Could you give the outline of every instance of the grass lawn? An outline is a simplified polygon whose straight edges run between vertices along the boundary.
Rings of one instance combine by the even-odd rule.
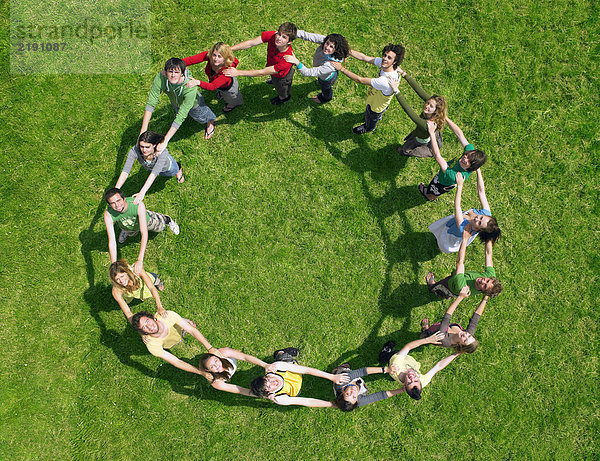
[[[253,459],[271,457],[282,459],[598,459],[598,249],[600,148],[598,7],[595,2],[473,1],[341,1],[326,3],[237,1],[219,6],[203,2],[157,0],[151,3],[150,67],[142,74],[10,74],[10,7],[1,2],[0,156],[0,314],[4,342],[0,373],[0,459]],[[287,407],[214,390],[201,378],[177,369],[148,354],[139,337],[126,322],[110,293],[103,192],[115,183],[130,147],[135,143],[151,81],[168,57],[197,54],[219,40],[234,44],[288,20],[309,31],[344,33],[353,48],[376,57],[390,40],[408,47],[402,67],[427,89],[447,98],[450,117],[460,125],[469,141],[489,154],[483,170],[489,201],[504,235],[494,249],[494,264],[506,290],[489,302],[476,334],[482,345],[475,354],[463,356],[437,375],[417,403],[404,395],[346,413],[337,410]],[[185,165],[186,183],[158,179],[144,200],[149,210],[168,213],[180,223],[181,235],[151,234],[143,265],[165,279],[164,306],[192,319],[213,345],[235,347],[267,361],[277,347],[299,346],[302,364],[328,371],[345,360],[355,367],[374,365],[382,344],[392,338],[400,345],[417,337],[421,318],[440,319],[449,303],[432,298],[423,280],[428,270],[443,278],[455,266],[455,255],[441,254],[426,226],[453,211],[453,193],[426,204],[415,187],[438,171],[434,160],[399,157],[395,149],[414,126],[394,99],[375,133],[356,137],[350,129],[362,121],[366,88],[340,75],[332,102],[318,107],[307,98],[317,93],[317,81],[295,73],[292,101],[277,108],[268,102],[275,92],[259,78],[239,77],[246,104],[225,116],[213,93],[202,92],[218,117],[214,139],[203,141],[203,127],[187,119],[168,146],[173,156]],[[174,117],[164,95],[149,125],[154,132],[166,133]],[[237,52],[241,69],[263,68],[267,46]],[[330,382],[306,376],[301,395],[330,400]],[[190,337],[172,352],[195,365],[204,350]],[[427,346],[411,353],[427,370],[448,351]],[[483,267],[484,247],[475,241],[467,250],[467,270]],[[136,165],[123,189],[128,196],[138,191],[148,175]],[[479,298],[464,300],[452,319],[466,326]],[[446,129],[442,153],[448,160],[461,152],[459,141]],[[244,386],[262,371],[243,362],[233,382]],[[299,41],[292,44],[299,59],[309,65],[316,45]],[[378,375],[367,379],[370,392],[396,388],[388,378]],[[375,67],[348,58],[347,67],[361,76],[375,76]],[[119,246],[120,256],[136,261],[139,237]],[[464,207],[478,205],[474,177],[465,184]],[[420,100],[404,82],[402,92],[420,110]],[[191,67],[194,76],[204,76],[204,65]],[[150,300],[136,308],[155,309]],[[76,59],[57,66],[71,69]]]

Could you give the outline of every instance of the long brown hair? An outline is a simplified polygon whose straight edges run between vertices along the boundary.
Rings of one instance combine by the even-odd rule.
[[[131,293],[139,289],[141,285],[140,278],[133,273],[132,269],[129,265],[126,260],[122,259],[111,264],[109,271],[109,277],[114,287],[118,289],[122,292],[126,292]],[[130,280],[133,281],[133,285],[131,287],[122,285],[116,281],[116,277],[118,273],[126,273]]]
[[[456,352],[463,353],[471,353],[475,352],[475,351],[479,345],[479,341],[477,339],[473,338],[473,342],[467,345],[460,343],[453,345],[452,347]]]
[[[433,114],[427,118],[424,113],[421,114],[421,118],[433,121],[436,125],[438,131],[442,131],[445,125],[445,120],[447,116],[447,104],[444,98],[438,95],[434,94],[429,98],[426,102],[430,100],[434,100],[436,104],[436,108]]]
[[[200,366],[202,370],[210,374],[213,378],[212,382],[218,380],[229,381],[233,368],[232,364],[227,360],[223,358],[217,356],[213,354],[205,353],[200,358]],[[207,364],[208,360],[213,357],[217,357],[221,362],[222,366],[225,371],[218,373],[214,373],[207,368]]]

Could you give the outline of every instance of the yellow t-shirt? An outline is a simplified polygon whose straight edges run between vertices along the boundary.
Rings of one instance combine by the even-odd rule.
[[[138,278],[140,283],[140,287],[136,290],[132,292],[128,292],[124,290],[122,291],[122,295],[124,299],[128,304],[130,302],[134,299],[139,299],[143,301],[152,297],[152,294],[149,287],[145,284],[143,279],[139,275]],[[150,279],[154,282],[155,278],[152,274],[148,273]]]
[[[274,393],[277,395],[282,395],[286,394],[291,397],[295,397],[300,393],[302,382],[302,375],[297,373],[286,371],[282,372],[277,370],[276,374],[283,378],[284,382],[283,387],[278,391]]]
[[[163,318],[162,316],[158,316],[158,321],[166,324],[168,329],[168,333],[166,337],[162,338],[156,338],[149,335],[145,335],[149,340],[146,346],[150,353],[155,356],[160,357],[164,351],[164,349],[169,349],[180,342],[183,338],[182,333],[182,329],[176,324],[183,319],[180,315],[172,311],[167,311],[167,318]]]
[[[403,358],[398,353],[391,357],[389,364],[390,367],[394,365],[400,367],[400,373],[394,373],[390,372],[390,376],[396,381],[400,382],[399,377],[400,374],[410,368],[416,371],[420,379],[422,388],[426,386],[430,382],[430,378],[426,375],[421,374],[420,370],[421,364],[412,357],[408,355]]]

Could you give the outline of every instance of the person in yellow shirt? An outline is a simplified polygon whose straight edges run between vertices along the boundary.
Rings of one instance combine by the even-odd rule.
[[[191,320],[182,318],[181,316],[173,311],[166,310],[167,316],[153,315],[145,311],[138,312],[131,318],[131,324],[136,331],[141,334],[144,343],[151,354],[162,359],[180,369],[189,372],[202,375],[206,377],[208,375],[204,371],[178,358],[169,351],[172,347],[181,342],[185,333],[187,332],[201,343],[209,352],[214,349],[208,341],[196,327],[196,325]]]
[[[301,390],[302,380],[302,374],[308,374],[327,379],[337,384],[343,384],[349,382],[349,377],[347,373],[339,374],[333,374],[312,368],[298,365],[295,359],[298,355],[298,349],[289,347],[281,350],[275,351],[274,355],[276,371],[266,371],[265,375],[254,379],[251,384],[251,390],[254,395],[258,397],[267,398],[280,405],[299,405],[313,407],[335,407],[334,402],[310,398],[305,398],[297,397]]]

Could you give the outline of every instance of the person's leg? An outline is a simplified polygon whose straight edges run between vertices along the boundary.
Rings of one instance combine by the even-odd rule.
[[[279,96],[271,99],[271,102],[276,105],[282,104],[287,101],[291,98],[291,87],[295,70],[293,66],[285,77],[281,78],[272,77],[273,86],[276,90]]]
[[[165,171],[159,173],[160,176],[171,177],[176,176],[180,169],[180,165],[171,155],[164,152],[160,155],[166,155],[168,158],[169,166],[169,170]]]
[[[206,140],[210,139],[213,135],[215,130],[215,123],[216,117],[212,110],[207,106],[202,95],[199,94],[197,97],[198,105],[194,106],[189,112],[188,115],[197,122],[202,124],[206,124],[205,135]]]
[[[451,276],[449,276],[436,282],[431,272],[426,275],[426,281],[430,292],[444,299],[453,299],[457,297],[448,287],[448,282]]]
[[[178,224],[172,218],[167,215],[150,211],[148,209],[148,230],[154,232],[160,232],[164,230],[168,226],[171,231],[176,235],[180,234],[180,230]]]
[[[118,242],[122,244],[123,243],[130,237],[137,235],[140,231],[130,230],[129,230],[121,228],[118,238]]]
[[[436,174],[427,187],[422,183],[419,185],[419,189],[422,194],[428,201],[432,201],[436,199],[440,196],[449,191],[456,186],[452,185],[453,186],[445,186],[439,183],[439,174]]]
[[[275,351],[273,355],[275,361],[281,361],[293,363],[297,363],[296,359],[299,353],[298,349],[292,347],[288,347],[283,349]]]
[[[148,272],[149,275],[153,281],[154,286],[160,291],[163,291],[164,289],[164,283],[159,277],[156,273]]]
[[[228,90],[220,90],[216,93],[221,94],[222,98],[226,103],[226,105],[223,109],[226,113],[234,109],[234,108],[243,104],[243,98],[239,90],[239,84],[236,77],[233,77],[233,82],[231,86]]]
[[[333,97],[333,86],[337,79],[338,75],[337,72],[332,79],[325,81],[326,80],[317,79],[318,83],[320,87],[321,91],[316,97],[320,103],[325,103],[331,101]]]
[[[377,123],[382,117],[387,108],[383,112],[379,113],[372,111],[370,105],[367,105],[365,111],[365,123],[352,129],[355,134],[363,134],[375,130]]]
[[[399,352],[398,350],[395,350],[396,343],[393,341],[389,341],[384,344],[382,349],[379,354],[378,359],[379,363],[387,366],[392,356]]]
[[[432,335],[440,330],[441,322],[438,322],[423,330],[420,335],[420,338],[423,338],[428,337]]]

